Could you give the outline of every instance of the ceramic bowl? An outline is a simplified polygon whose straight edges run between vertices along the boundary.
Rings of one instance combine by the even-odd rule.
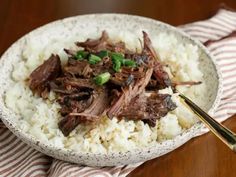
[[[102,30],[110,29],[112,28],[117,30],[126,31],[133,33],[144,30],[152,37],[161,32],[165,32],[170,34],[174,34],[181,43],[189,43],[197,45],[199,48],[200,60],[200,68],[204,75],[204,79],[207,84],[208,96],[204,98],[206,103],[202,107],[210,113],[214,112],[219,102],[222,91],[221,80],[221,75],[218,68],[206,48],[202,44],[183,32],[169,25],[152,19],[136,16],[120,14],[92,14],[88,15],[77,16],[60,20],[50,23],[35,30],[24,36],[14,43],[2,56],[0,62],[0,110],[1,118],[4,123],[13,133],[30,146],[43,153],[61,160],[92,166],[109,166],[129,164],[148,160],[162,155],[172,151],[194,137],[202,133],[203,124],[197,123],[189,129],[184,132],[173,139],[165,141],[154,146],[138,149],[132,151],[116,153],[100,154],[77,152],[70,150],[61,149],[42,142],[30,135],[17,128],[16,122],[15,122],[17,115],[6,107],[4,101],[4,93],[11,81],[11,72],[13,68],[12,63],[19,61],[21,58],[22,51],[25,45],[27,36],[36,37],[43,43],[43,41],[59,37],[68,38],[72,33],[79,35],[79,33],[87,34],[88,37],[100,35]]]

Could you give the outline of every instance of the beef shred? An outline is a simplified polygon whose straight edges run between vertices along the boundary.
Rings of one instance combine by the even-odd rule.
[[[140,95],[139,95],[131,100],[129,105],[125,107],[121,113],[118,117],[125,117],[129,119],[138,120],[142,120],[150,125],[154,127],[156,124],[156,120],[160,118],[165,116],[168,112],[173,110],[177,107],[176,106],[173,102],[172,103],[171,96],[167,94],[159,94],[155,92],[148,96],[144,94]]]
[[[121,119],[141,120],[151,126],[155,126],[157,120],[176,108],[175,104],[171,99],[171,95],[158,93],[159,89],[165,88],[173,85],[167,73],[163,68],[158,56],[151,44],[151,41],[146,32],[143,32],[143,48],[141,53],[129,51],[126,47],[124,42],[120,41],[112,44],[106,31],[103,31],[100,39],[88,39],[84,42],[75,42],[79,50],[64,49],[68,56],[68,62],[64,65],[61,64],[59,56],[52,54],[50,58],[32,72],[29,77],[29,86],[32,91],[45,99],[47,98],[47,94],[51,91],[56,92],[56,99],[61,107],[60,111],[62,118],[58,122],[58,127],[66,137],[80,124],[92,124],[99,123],[100,118],[106,115],[111,119],[114,117]],[[95,83],[95,79],[103,73],[108,73],[109,78],[102,84]],[[117,55],[123,59],[117,59],[112,55]],[[126,66],[125,62],[129,63]]]
[[[44,91],[48,89],[48,84],[51,80],[55,79],[59,74],[60,76],[61,68],[61,64],[60,59],[58,55],[54,55],[52,54],[48,60],[47,60],[41,65],[32,72],[29,77],[29,86],[31,90],[35,93],[40,94],[38,95],[43,96],[42,93],[44,93]]]

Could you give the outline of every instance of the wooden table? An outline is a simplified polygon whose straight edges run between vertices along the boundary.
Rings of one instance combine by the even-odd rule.
[[[126,13],[140,15],[160,20],[174,25],[178,25],[208,18],[214,14],[222,1],[218,0],[201,1],[197,0],[133,0],[67,0],[0,0],[0,55],[17,39],[35,28],[54,20],[70,16],[89,13],[111,12]],[[140,166],[129,175],[131,177],[143,176],[170,177],[236,177],[236,154],[233,153],[214,136],[210,133],[190,141],[176,150],[166,155],[147,162]],[[236,132],[236,116],[235,116],[223,123]],[[225,0],[226,5],[236,9],[236,0]]]

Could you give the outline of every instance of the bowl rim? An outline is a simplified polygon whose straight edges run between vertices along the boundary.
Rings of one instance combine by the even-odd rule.
[[[214,102],[208,112],[209,114],[213,114],[216,110],[219,105],[223,91],[222,86],[222,74],[216,61],[214,57],[210,53],[206,47],[199,41],[190,36],[190,35],[175,27],[160,21],[151,18],[135,15],[124,14],[118,13],[93,13],[91,14],[87,14],[74,16],[61,19],[51,22],[39,27],[34,29],[28,33],[24,35],[16,41],[3,53],[1,57],[0,64],[3,64],[3,61],[9,50],[18,44],[20,41],[25,39],[25,37],[32,33],[52,27],[56,24],[61,23],[66,23],[72,20],[82,17],[86,17],[99,16],[103,17],[110,16],[116,16],[121,18],[128,17],[135,19],[143,20],[156,25],[160,25],[165,27],[172,31],[174,31],[187,38],[190,40],[200,48],[212,62],[215,68],[217,74],[218,82],[218,87]],[[122,156],[123,153],[129,156],[132,156],[152,150],[156,149],[158,145],[153,145],[123,152],[94,153],[88,152],[76,151],[63,148],[58,148],[47,143],[37,140],[34,136],[19,129],[17,127],[14,123],[13,119],[7,119],[8,115],[6,115],[0,106],[0,111],[1,119],[6,126],[11,131],[19,138],[24,142],[33,147],[39,151],[50,156],[57,157],[55,158],[65,160],[65,157],[76,156],[81,158],[90,156],[91,157],[95,156],[99,158],[100,157],[108,157],[110,156],[115,157]],[[178,135],[174,138],[169,140],[166,140],[165,143],[171,143],[176,140],[180,139],[187,131],[183,131],[182,133]],[[202,123],[197,123],[187,130],[190,130],[196,128],[200,129],[204,127]],[[66,161],[74,162],[76,161],[71,160],[67,158]],[[51,152],[45,152],[45,149],[49,150]],[[158,142],[160,146],[163,144]],[[58,158],[58,153],[61,154]],[[194,137],[193,135],[190,139]],[[171,151],[175,149],[171,149]]]

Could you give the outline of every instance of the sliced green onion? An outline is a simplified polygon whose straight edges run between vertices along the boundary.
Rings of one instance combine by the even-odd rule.
[[[90,65],[91,64],[95,64],[101,61],[102,59],[99,57],[95,55],[91,54],[90,53],[89,60]]]
[[[106,50],[104,50],[100,51],[97,55],[98,56],[101,58],[107,57],[109,54],[110,53]]]
[[[108,72],[106,72],[101,74],[100,74],[95,77],[94,80],[97,85],[102,85],[109,81],[109,80],[111,76],[112,75]]]
[[[132,67],[136,67],[136,62],[130,59],[124,59],[122,63],[124,66]]]
[[[113,65],[113,69],[117,72],[119,72],[121,68],[121,65],[124,59],[123,55],[122,55],[119,53],[113,53],[115,52],[111,53],[111,57]]]
[[[118,60],[113,60],[113,69],[117,72],[119,72],[121,68],[121,62]]]
[[[122,62],[124,58],[124,56],[122,54],[113,52],[112,54],[111,52],[111,56],[112,60],[119,60],[122,64]]]
[[[89,53],[85,51],[81,50],[82,51],[78,51],[75,56],[76,59],[81,60],[87,58],[87,57]]]

